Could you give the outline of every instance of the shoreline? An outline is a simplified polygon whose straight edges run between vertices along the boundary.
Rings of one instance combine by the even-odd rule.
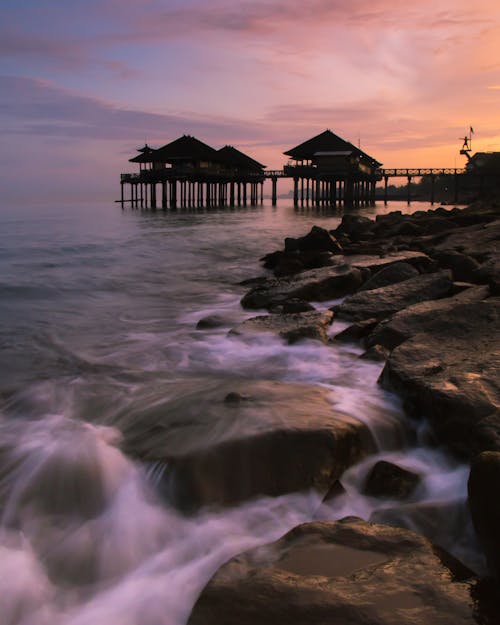
[[[465,208],[438,208],[406,215],[399,212],[378,216],[374,221],[359,215],[345,214],[339,227],[330,232],[315,226],[305,237],[286,239],[284,249],[269,253],[261,260],[276,276],[254,280],[241,305],[248,310],[269,310],[269,314],[246,320],[235,332],[273,332],[290,343],[306,338],[328,343],[333,340],[359,342],[367,349],[362,357],[386,362],[378,383],[401,396],[408,419],[426,419],[431,428],[432,443],[446,446],[456,456],[473,463],[469,484],[469,502],[476,533],[486,555],[492,576],[500,576],[500,539],[495,528],[500,526],[500,512],[490,492],[500,490],[500,426],[498,382],[498,334],[500,318],[498,241],[500,237],[500,210],[498,202],[479,202]],[[259,579],[264,591],[290,594],[291,588],[278,576],[265,577],[259,558],[250,552],[225,564],[203,590],[188,623],[257,622],[246,618],[252,611],[245,601],[256,601],[260,623],[277,622],[276,610],[284,609],[278,618],[296,622],[285,605],[266,609],[253,592],[251,580]],[[479,611],[487,624],[499,615],[498,606],[491,607],[490,591],[481,594],[490,583],[462,570],[453,557],[443,552],[427,571],[437,565],[455,580],[453,588],[441,588],[444,597],[457,592],[458,578],[465,598],[476,592]],[[323,570],[326,547],[321,542],[308,555],[291,558],[302,563],[294,573],[310,583],[311,577],[331,575]],[[273,572],[285,554],[293,550],[298,527],[277,543],[260,548],[259,553],[272,552]],[[433,618],[440,614],[444,619],[431,622],[475,622],[472,612],[463,605],[448,614],[439,601]],[[397,474],[397,465],[378,478],[381,490],[403,488],[407,475]],[[368,524],[349,529],[368,540],[367,535],[402,530]],[[299,533],[337,532],[344,521],[325,524],[335,529],[316,528],[326,523],[307,523]],[[229,610],[224,598],[229,592],[241,604],[223,619],[213,605]],[[311,303],[343,297],[342,302],[327,311],[315,311]],[[337,319],[351,324],[332,339],[325,331]],[[245,593],[229,573],[235,562],[246,562],[236,577],[247,585]],[[302,604],[305,591],[295,578],[294,594]],[[332,490],[346,467],[330,475]],[[396,595],[389,602],[393,612],[399,602]],[[332,578],[349,574],[341,567]],[[381,623],[394,622],[384,613]],[[374,536],[373,550],[381,550]],[[329,606],[334,613],[338,597]],[[308,608],[314,611],[316,605],[313,599]],[[408,541],[414,533],[404,530]],[[284,540],[288,547],[274,547]],[[379,610],[376,597],[372,609]],[[342,539],[337,548],[346,549]],[[303,556],[309,563],[304,570]],[[332,589],[325,600],[332,600]],[[291,534],[292,547],[286,542]]]

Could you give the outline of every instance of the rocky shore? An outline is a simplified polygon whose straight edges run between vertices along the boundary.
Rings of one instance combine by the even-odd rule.
[[[235,557],[215,574],[197,601],[189,621],[191,625],[290,623],[394,624],[415,623],[500,623],[500,609],[494,598],[500,574],[500,202],[490,201],[459,209],[440,208],[405,215],[398,211],[372,219],[348,213],[334,232],[315,227],[302,238],[286,238],[283,249],[269,253],[261,260],[274,275],[248,281],[249,290],[240,301],[246,310],[267,310],[230,330],[239,336],[274,333],[291,344],[304,338],[328,344],[333,341],[358,341],[366,350],[362,357],[386,361],[378,383],[402,397],[409,420],[424,420],[430,427],[430,444],[442,446],[470,464],[469,505],[476,533],[487,559],[490,577],[481,579],[441,549],[410,530],[372,524],[351,517],[335,523],[314,522],[297,527],[279,541]],[[275,495],[312,488],[333,498],[341,487],[343,470],[375,450],[369,431],[360,423],[332,410],[321,389],[303,388],[303,402],[291,401],[290,384],[254,384],[248,388],[214,389],[209,404],[221,420],[238,419],[249,431],[235,439],[225,435],[200,453],[199,449],[178,450],[168,458],[191,503],[228,505],[259,494]],[[418,485],[418,476],[390,463],[378,463],[365,486],[371,494],[383,493],[403,500]],[[335,334],[335,322],[343,320],[343,330]],[[340,301],[328,309],[318,303]]]

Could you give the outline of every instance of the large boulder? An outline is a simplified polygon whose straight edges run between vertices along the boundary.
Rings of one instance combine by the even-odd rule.
[[[459,563],[423,538],[408,530],[370,524],[354,517],[335,523],[315,522],[298,526],[275,543],[243,553],[222,566],[202,592],[192,611],[187,625],[275,625],[279,623],[290,625],[413,625],[417,624],[448,625],[476,625],[477,608],[471,599],[471,584]]]
[[[435,273],[419,275],[395,284],[367,291],[362,291],[348,297],[334,309],[340,318],[354,321],[372,318],[383,319],[407,307],[422,301],[439,299],[449,296],[453,289],[453,283],[450,271],[443,271]]]
[[[365,425],[346,415],[334,410],[329,392],[325,389],[308,385],[260,381],[235,380],[230,383],[218,384],[195,393],[191,390],[169,402],[155,406],[154,412],[126,421],[123,428],[125,450],[131,455],[166,468],[159,486],[176,506],[188,511],[207,505],[232,505],[260,495],[276,496],[287,493],[314,489],[323,494],[327,492],[345,469],[373,449],[373,441]]]
[[[456,295],[438,300],[425,301],[408,307],[396,313],[389,318],[380,322],[366,339],[367,348],[378,344],[391,350],[406,340],[430,326],[432,328],[435,324],[437,318],[441,318],[445,323],[447,314],[457,306],[466,303],[481,301],[489,296],[489,290],[487,286],[471,286]]]
[[[483,450],[500,450],[500,298],[490,298],[483,301],[456,305],[444,315],[437,315],[433,321],[429,320],[421,331],[394,349],[387,362],[381,376],[382,386],[395,390],[404,397],[408,408],[416,414],[425,415],[430,421],[439,439],[460,455],[471,456]]]
[[[478,538],[484,549],[491,572],[500,580],[500,455],[500,452],[482,452],[472,463],[468,484],[469,504],[473,522]]]
[[[363,278],[361,270],[346,263],[305,271],[291,277],[269,279],[265,282],[252,289],[242,298],[241,303],[244,308],[251,309],[267,308],[282,304],[291,298],[298,298],[310,301],[323,301],[340,297],[355,290],[362,284]]]
[[[297,251],[302,252],[306,251],[323,252],[331,252],[335,254],[342,254],[342,249],[340,245],[333,235],[323,228],[317,226],[313,226],[308,234],[302,237],[296,238],[285,238],[285,251]]]
[[[367,476],[364,488],[364,494],[375,497],[386,497],[394,499],[406,499],[412,494],[420,482],[420,476],[416,473],[387,461],[381,460],[374,465]]]
[[[249,336],[258,335],[264,333],[270,333],[279,335],[290,343],[294,343],[299,340],[304,338],[317,340],[327,343],[329,339],[327,334],[327,330],[333,319],[333,313],[328,310],[323,311],[317,311],[298,313],[264,315],[251,318],[244,321],[231,330],[230,334]]]

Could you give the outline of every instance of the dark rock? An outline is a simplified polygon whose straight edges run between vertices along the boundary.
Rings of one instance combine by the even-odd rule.
[[[299,238],[285,238],[285,251],[300,251],[331,252],[337,254],[342,254],[342,248],[336,239],[326,230],[317,226],[313,226],[310,232],[306,235]]]
[[[304,300],[297,298],[293,298],[275,306],[270,308],[270,312],[274,314],[286,314],[307,312],[315,310],[314,306],[313,306],[308,302]]]
[[[371,290],[400,282],[419,275],[418,269],[406,262],[396,262],[378,271],[361,286],[357,291]]]
[[[213,329],[222,327],[230,325],[233,321],[220,315],[214,314],[205,317],[199,320],[195,328],[199,330],[209,329]]]
[[[357,322],[350,325],[342,331],[333,336],[334,340],[349,342],[358,341],[363,338],[376,327],[378,323],[378,319],[369,319]]]
[[[477,286],[465,290],[455,296],[441,299],[422,302],[408,307],[396,313],[388,319],[380,322],[366,339],[366,345],[370,347],[376,345],[380,345],[392,350],[406,340],[427,328],[427,326],[433,327],[436,322],[436,318],[443,318],[458,305],[484,300],[490,294],[487,286]]]
[[[402,529],[370,524],[358,519],[351,518],[335,523],[314,522],[298,526],[276,542],[241,554],[221,567],[201,593],[188,620],[188,625],[277,625],[322,625],[326,624],[359,625],[411,625],[420,624],[445,625],[470,625],[478,623],[471,599],[471,582],[458,580],[462,571],[455,573],[455,560],[415,533]]]
[[[473,522],[478,538],[484,549],[490,569],[497,579],[500,579],[500,452],[483,452],[473,461],[468,483],[469,503]]]
[[[441,267],[451,269],[454,281],[474,282],[476,273],[480,265],[475,259],[462,253],[453,250],[440,252],[435,255]]]
[[[366,237],[375,226],[375,222],[366,217],[350,214],[344,214],[341,223],[336,230],[332,231],[336,238],[338,234],[343,234],[348,236],[351,241],[357,241]]]
[[[332,486],[323,498],[323,502],[327,502],[332,500],[346,493],[345,489],[338,479]]]
[[[438,299],[446,297],[450,294],[453,285],[449,271],[443,271],[433,274],[420,275],[395,284],[368,291],[362,291],[346,298],[343,303],[334,308],[340,319],[359,320],[373,318],[382,319],[391,315],[404,308],[422,301]]]
[[[274,271],[275,276],[280,277],[294,274],[304,270],[318,268],[338,264],[338,260],[330,251],[303,251],[299,252],[283,252],[276,265]]]
[[[238,403],[242,401],[248,400],[248,397],[244,396],[237,392],[230,392],[225,396],[224,401],[226,403]]]
[[[328,341],[327,329],[333,318],[333,313],[328,310],[324,311],[316,311],[300,313],[265,315],[251,318],[244,321],[231,330],[229,334],[244,335],[242,336],[260,334],[264,332],[270,332],[278,335],[292,343],[304,338],[319,340],[325,343],[329,342]]]
[[[394,349],[387,362],[381,377],[382,386],[395,390],[402,395],[406,402],[414,407],[415,413],[425,415],[432,425],[439,440],[461,455],[472,456],[481,451],[500,450],[499,422],[500,391],[500,298],[490,298],[484,301],[456,305],[444,315],[438,315],[433,321],[429,320],[423,330]]]
[[[288,300],[295,298],[303,299],[307,301],[323,301],[342,296],[355,290],[363,281],[361,270],[346,264],[340,264],[335,266],[305,271],[292,277],[270,279],[250,291],[242,298],[241,303],[244,308],[255,309],[272,307],[282,304]]]
[[[388,359],[390,351],[386,348],[381,345],[374,345],[364,352],[360,357],[361,359],[374,361],[378,362],[382,362]]]
[[[292,254],[288,253],[282,253],[280,257],[274,268],[274,272],[275,276],[280,277],[288,276],[293,275],[302,271],[306,268],[300,255],[295,253]]]
[[[420,482],[420,476],[413,472],[402,468],[392,463],[382,460],[375,464],[367,477],[364,489],[364,494],[375,497],[386,497],[396,499],[406,499],[412,494]]]

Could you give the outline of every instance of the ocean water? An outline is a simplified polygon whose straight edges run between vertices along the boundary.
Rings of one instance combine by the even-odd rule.
[[[332,229],[339,223],[340,213],[295,210],[284,201],[274,208],[268,205],[231,210],[156,212],[120,209],[117,204],[2,208],[0,215],[0,608],[3,625],[183,625],[200,590],[220,564],[243,550],[275,539],[299,523],[314,518],[337,519],[351,514],[407,526],[424,533],[480,571],[482,563],[476,549],[465,504],[468,468],[427,444],[425,423],[411,424],[403,417],[399,400],[376,385],[382,365],[359,360],[360,347],[344,344],[325,346],[306,341],[289,347],[278,339],[247,341],[227,333],[237,322],[256,314],[243,311],[238,303],[245,290],[238,282],[264,273],[257,259],[282,246],[283,237],[304,235],[314,223]],[[367,424],[379,446],[376,454],[349,470],[342,479],[346,494],[322,505],[318,493],[301,492],[276,498],[261,498],[224,510],[204,510],[187,518],[174,509],[156,487],[163,467],[142,462],[124,451],[123,436],[153,415],[165,430],[181,426],[180,445],[197,445],[201,436],[210,441],[210,425],[182,429],[183,414],[202,421],[200,397],[243,381],[297,382],[328,389],[334,407]],[[419,471],[423,480],[412,500],[405,505],[363,496],[360,491],[368,470],[382,457]],[[363,210],[363,214],[424,209],[428,205],[395,203]],[[214,313],[225,319],[220,328],[196,330],[199,319]],[[143,452],[156,445],[154,430],[140,438]],[[335,321],[332,334],[344,327]]]

